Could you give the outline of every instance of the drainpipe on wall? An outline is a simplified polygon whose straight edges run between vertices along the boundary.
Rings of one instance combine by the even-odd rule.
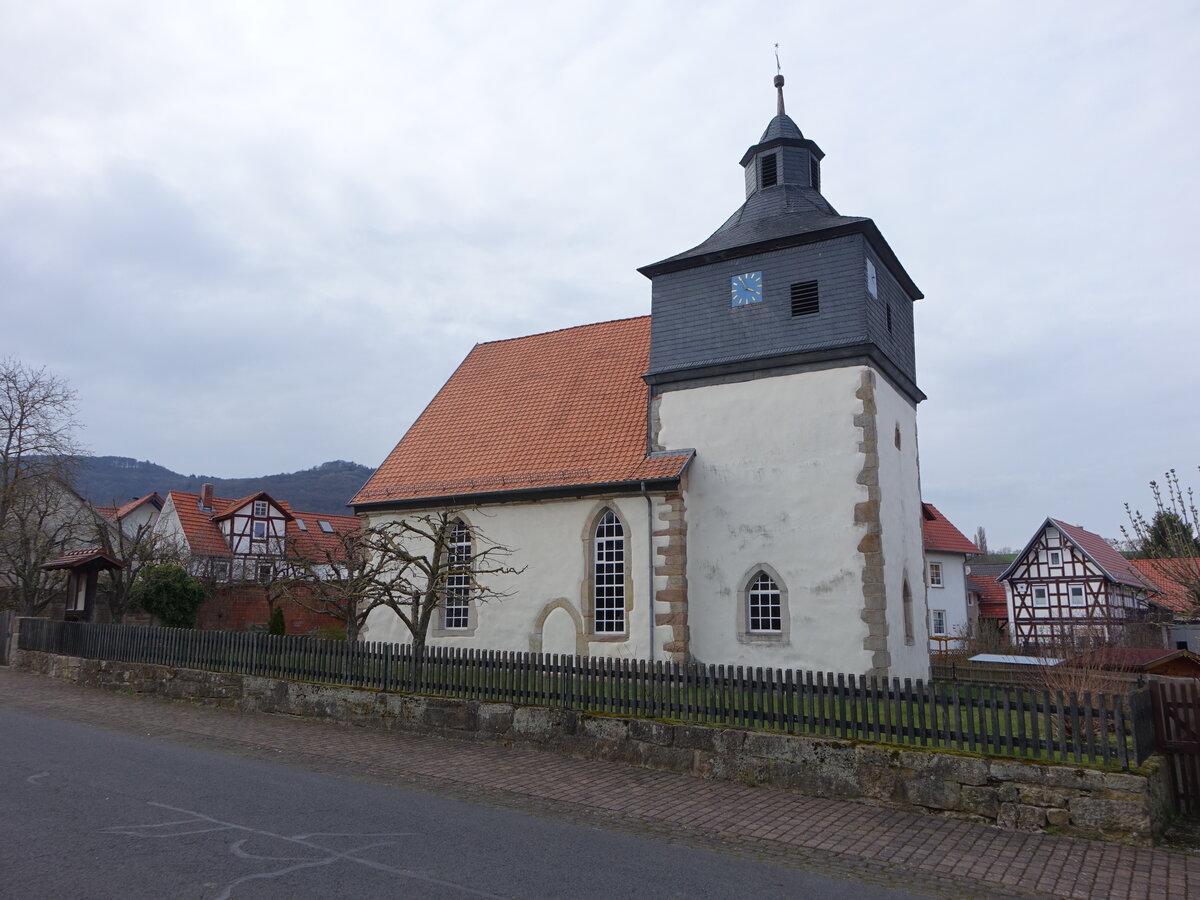
[[[653,663],[655,656],[655,622],[654,599],[654,567],[653,502],[646,489],[644,480],[640,485],[641,493],[647,504],[647,527],[648,571],[648,617],[649,639],[648,662]]]

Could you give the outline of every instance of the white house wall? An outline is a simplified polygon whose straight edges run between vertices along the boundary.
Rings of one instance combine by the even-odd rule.
[[[648,658],[650,650],[650,613],[647,607],[648,561],[646,500],[641,495],[544,501],[457,510],[473,528],[482,531],[488,542],[505,546],[514,552],[505,563],[524,571],[520,574],[488,579],[488,587],[512,596],[476,605],[471,615],[477,616],[477,627],[461,634],[431,632],[429,644],[525,651],[572,652],[623,658]],[[627,599],[627,635],[620,639],[589,640],[579,631],[585,615],[585,598],[592,562],[592,532],[603,508],[612,508],[621,520],[625,537],[627,587],[632,587],[632,603]],[[389,609],[379,609],[368,618],[367,639],[408,643],[412,639],[402,621]],[[368,515],[370,525],[403,518],[404,512]],[[577,641],[572,649],[563,645],[570,622]],[[660,628],[655,648],[661,648],[669,636],[669,629]]]

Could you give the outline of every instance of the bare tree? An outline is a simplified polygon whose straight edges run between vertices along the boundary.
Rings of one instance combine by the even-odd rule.
[[[82,451],[75,440],[75,393],[66,382],[43,368],[35,369],[13,358],[2,358],[0,362],[0,529],[5,528],[22,483],[52,476],[68,483],[71,467]]]
[[[1165,475],[1163,485],[1155,481],[1149,482],[1156,509],[1149,518],[1125,504],[1130,527],[1121,526],[1123,536],[1140,556],[1150,561],[1149,565],[1164,581],[1176,583],[1182,587],[1191,606],[1190,615],[1200,615],[1200,545],[1196,542],[1200,520],[1193,489],[1183,487],[1175,470],[1171,469]]]
[[[105,571],[105,598],[109,608],[112,622],[121,623],[129,610],[134,588],[146,567],[168,562],[184,564],[185,554],[175,541],[155,531],[153,521],[148,520],[135,525],[120,520],[112,521],[95,512],[89,533],[95,545],[124,563],[124,567]]]
[[[269,606],[279,599],[287,599],[312,612],[328,615],[344,626],[348,643],[357,641],[368,615],[381,605],[381,585],[389,586],[400,577],[400,570],[391,559],[372,551],[377,535],[371,528],[338,531],[333,542],[314,547],[313,542],[299,535],[289,537],[284,559],[279,565],[280,575],[267,587]]]
[[[25,479],[14,486],[9,495],[8,520],[0,532],[0,583],[5,589],[9,605],[20,609],[25,616],[38,616],[61,594],[65,577],[62,571],[45,572],[42,565],[74,549],[81,549],[80,536],[85,533],[94,514],[88,504],[67,486],[51,476],[44,476],[37,479]]]
[[[520,574],[525,570],[506,564],[512,552],[509,548],[490,542],[479,528],[466,526],[457,512],[447,510],[417,515],[364,529],[364,542],[369,552],[381,561],[382,567],[367,587],[367,601],[376,606],[387,606],[399,616],[412,636],[413,659],[410,676],[415,676],[423,660],[430,624],[434,615],[445,606],[448,599],[479,603],[503,599],[511,594],[497,589],[490,583],[495,577]]]
[[[982,525],[977,527],[974,542],[979,549],[982,555],[987,555],[989,554],[985,529]]]

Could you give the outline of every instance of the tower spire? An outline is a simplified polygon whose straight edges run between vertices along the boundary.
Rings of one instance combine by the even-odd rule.
[[[774,79],[774,85],[777,90],[777,115],[781,116],[785,115],[785,109],[783,93],[784,79],[781,73],[781,67],[778,49],[780,45],[776,42],[774,45],[775,51],[775,57],[777,65],[777,73]]]

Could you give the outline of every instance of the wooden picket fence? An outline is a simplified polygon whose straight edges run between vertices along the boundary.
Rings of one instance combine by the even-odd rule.
[[[24,619],[20,631],[20,648],[88,658],[126,661],[465,699],[812,735],[1057,762],[1128,768],[1142,762],[1155,748],[1148,690],[1119,694],[1034,691],[1026,689],[875,679],[848,674],[468,649],[431,646],[418,666],[413,664],[412,647],[393,643],[328,641],[304,637]]]
[[[1157,746],[1166,759],[1171,776],[1176,811],[1193,816],[1200,814],[1200,683],[1179,679],[1151,679],[1151,686]]]

